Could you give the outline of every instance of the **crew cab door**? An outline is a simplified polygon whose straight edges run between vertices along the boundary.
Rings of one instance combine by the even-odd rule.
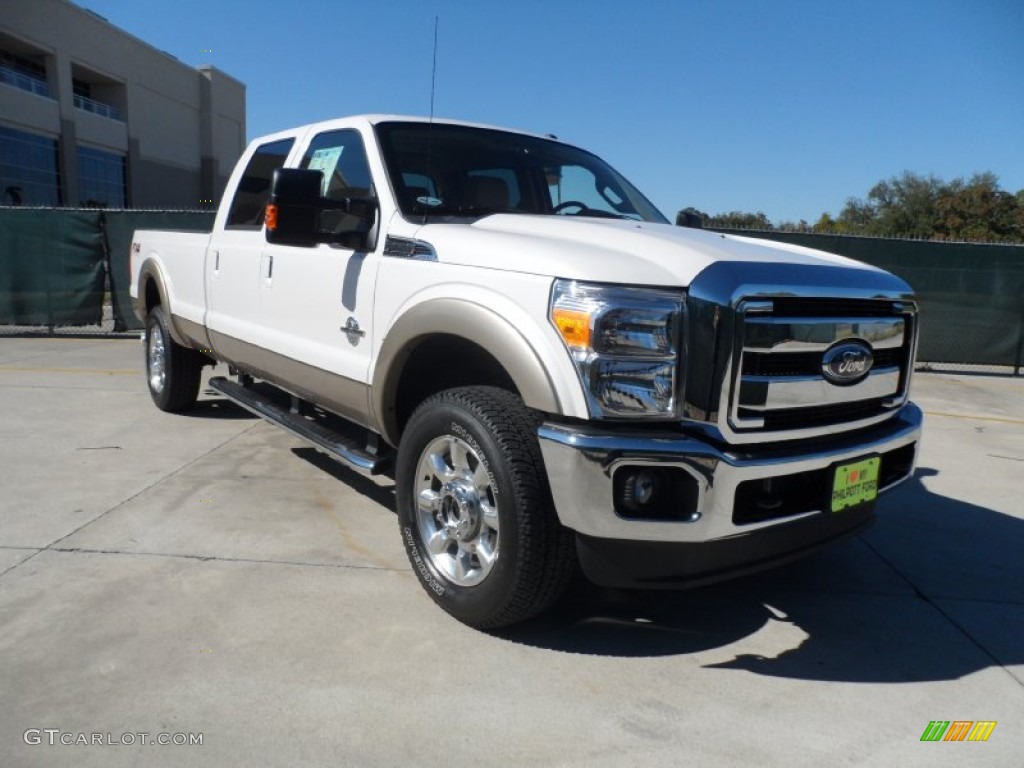
[[[375,252],[324,243],[311,247],[264,243],[259,280],[259,310],[260,334],[279,356],[274,372],[297,393],[312,397],[358,422],[366,423],[369,410],[367,388],[372,342],[373,296],[378,264]],[[299,166],[323,172],[323,197],[336,200],[354,197],[375,197],[375,188],[361,133],[353,128],[320,132],[311,138]],[[346,214],[340,211],[326,211],[320,223],[326,228],[344,226]]]
[[[266,244],[262,227],[274,170],[283,166],[295,142],[295,138],[285,138],[259,145],[246,160],[241,175],[231,180],[235,191],[223,222],[219,217],[206,258],[207,309],[206,324],[211,333],[211,342],[221,356],[253,371],[260,371],[263,343],[260,331],[259,275],[261,261]]]

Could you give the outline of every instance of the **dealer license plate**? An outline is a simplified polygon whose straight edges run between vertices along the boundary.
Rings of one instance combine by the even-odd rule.
[[[880,457],[876,457],[838,466],[835,470],[831,501],[831,512],[838,512],[846,508],[873,501],[877,497],[878,489],[878,479],[880,464]]]

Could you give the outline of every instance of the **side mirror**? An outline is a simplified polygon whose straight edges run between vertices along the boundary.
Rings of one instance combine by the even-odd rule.
[[[318,170],[280,168],[273,172],[270,200],[266,210],[266,236],[269,243],[305,246],[312,246],[322,242],[338,244],[356,250],[367,248],[369,235],[375,223],[378,206],[376,199],[369,197],[354,197],[339,199],[326,199],[321,196],[323,173]]]
[[[318,224],[321,200],[322,172],[313,170],[279,168],[273,172],[270,201],[267,206],[265,220],[267,241],[276,244],[301,245],[312,246],[318,242]]]
[[[690,209],[686,209],[678,212],[676,218],[675,224],[681,227],[703,229],[703,220],[700,214]]]

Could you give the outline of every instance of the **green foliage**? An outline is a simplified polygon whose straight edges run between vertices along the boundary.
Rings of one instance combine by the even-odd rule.
[[[871,188],[866,199],[850,198],[830,229],[815,230],[840,233],[936,240],[957,240],[981,242],[1024,242],[1024,196],[1020,192],[1015,196],[1000,188],[997,176],[990,172],[975,174],[967,180],[959,178],[946,182],[934,176],[924,176],[906,171],[901,175],[882,181]]]
[[[687,209],[699,214],[702,218],[706,228],[741,229],[774,230],[774,226],[763,212],[751,213],[736,211],[711,216],[695,209]]]
[[[850,197],[836,218],[825,212],[811,225],[806,220],[781,222],[776,228],[763,212],[751,213],[733,211],[713,216],[693,208],[685,209],[699,215],[707,228],[772,230],[954,241],[1024,243],[1024,189],[1014,194],[1000,188],[997,176],[990,172],[978,173],[967,179],[957,178],[947,182],[933,175],[926,176],[906,171],[874,185],[863,199]]]

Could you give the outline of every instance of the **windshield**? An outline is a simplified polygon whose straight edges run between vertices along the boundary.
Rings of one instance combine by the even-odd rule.
[[[392,186],[403,214],[408,217],[453,216],[477,217],[497,213],[514,213],[615,218],[667,223],[661,213],[628,181],[595,155],[557,141],[497,130],[443,124],[388,122],[375,126]]]

